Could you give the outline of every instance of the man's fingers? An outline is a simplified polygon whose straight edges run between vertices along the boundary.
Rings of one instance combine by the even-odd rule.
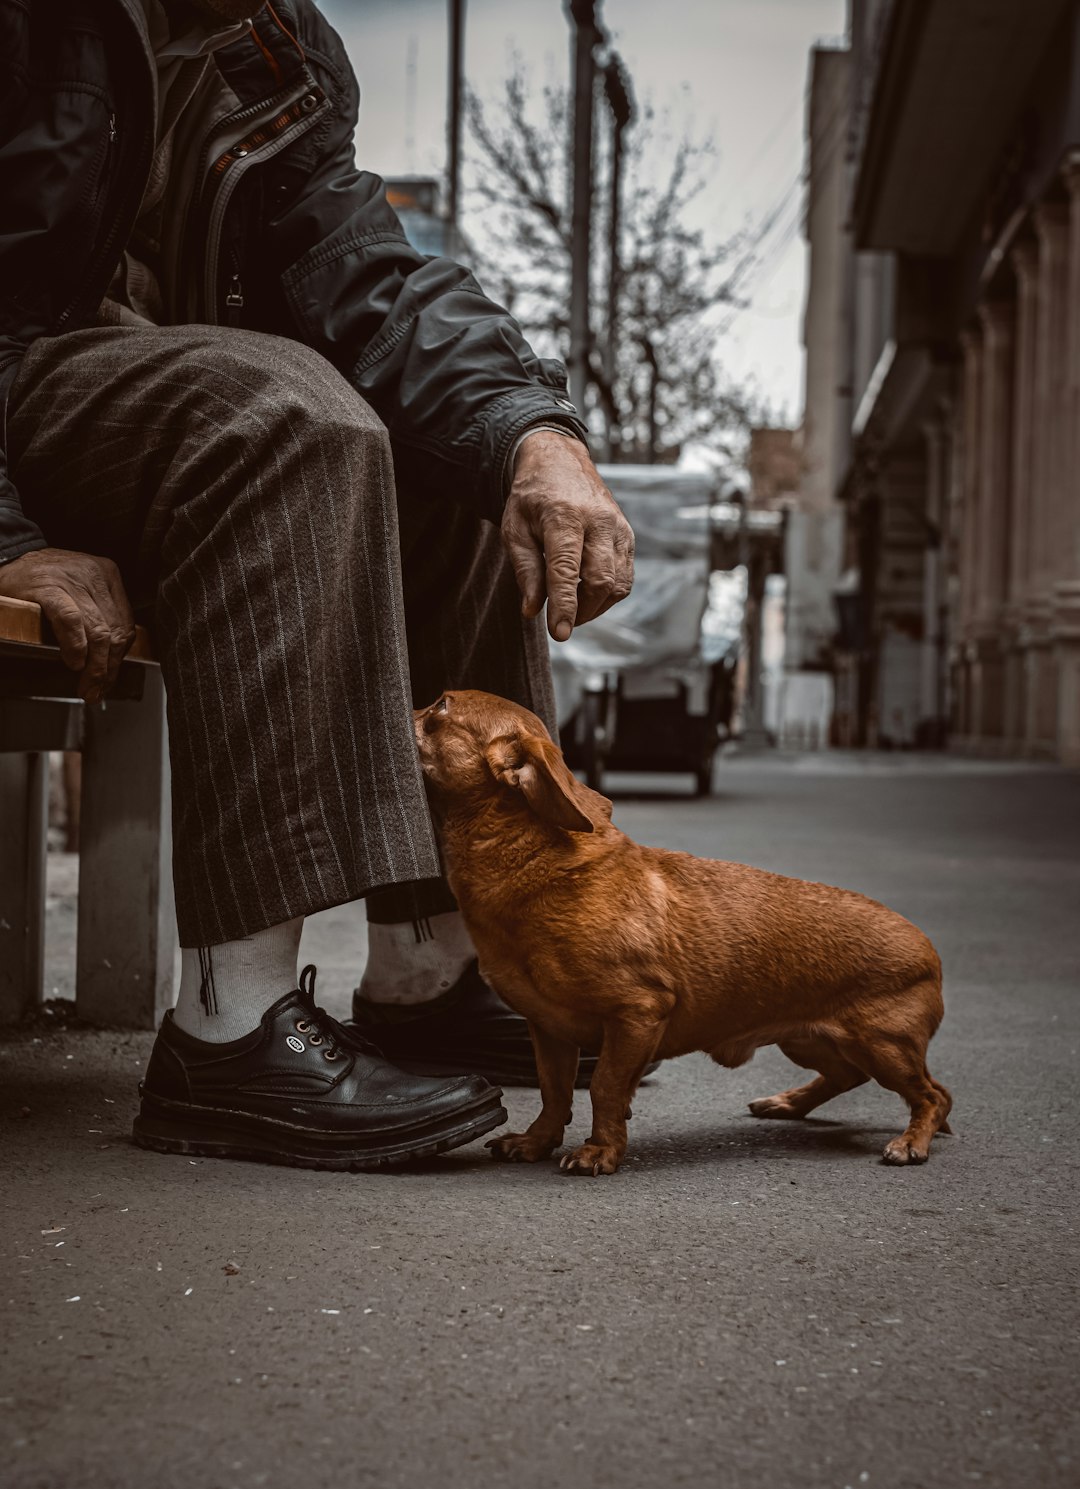
[[[65,665],[80,675],[78,692],[86,701],[96,701],[115,679],[121,662],[134,638],[134,619],[117,565],[112,560],[69,550],[46,548],[29,552],[5,566],[0,577],[0,593],[38,603],[54,633]]]
[[[630,525],[620,513],[621,520],[616,533],[615,544],[622,579],[627,585],[628,592],[632,588],[634,575],[635,537]]]
[[[82,671],[87,655],[86,625],[82,609],[68,593],[59,589],[41,590],[35,597],[56,638],[64,665],[75,672]]]
[[[99,701],[108,682],[111,641],[110,626],[100,614],[86,621],[86,659],[80,678],[78,688],[79,695],[87,702]]]
[[[135,625],[133,611],[118,566],[111,560],[100,560],[102,576],[107,587],[112,604],[113,614],[109,617],[118,634],[128,631],[134,640]]]
[[[595,608],[590,615],[585,616],[579,612],[579,624],[584,624],[586,620],[595,619],[604,613],[625,598],[629,591],[628,589],[620,589],[613,586],[602,600],[597,603]]]
[[[615,555],[609,541],[598,544],[587,541],[582,558],[581,581],[578,592],[577,624],[584,624],[596,617],[613,602],[611,597],[616,584]]]
[[[564,641],[568,639],[578,618],[578,586],[581,575],[583,541],[584,535],[581,529],[562,521],[545,534],[545,576],[548,600],[547,622],[549,632],[556,641]]]
[[[77,689],[79,696],[88,702],[97,701],[100,697],[108,675],[111,635],[110,627],[89,595],[80,598],[81,603],[63,590],[39,592],[38,600],[56,638],[62,660],[67,667],[80,674]]]
[[[634,581],[634,535],[625,520],[620,526],[615,539],[614,575],[611,591],[599,614],[628,596],[632,589]]]
[[[111,688],[116,679],[121,663],[133,644],[135,637],[135,624],[131,606],[115,566],[110,565],[114,572],[110,577],[111,608],[107,615],[110,631],[110,640],[106,684],[107,688]]]
[[[133,613],[117,566],[112,560],[102,559],[97,561],[90,588],[93,598],[109,631],[108,643],[103,684],[106,691],[115,681],[122,661],[134,640],[135,630]]]
[[[111,689],[117,678],[120,667],[133,641],[134,631],[120,628],[114,626],[110,631],[106,666],[105,685],[106,692]]]
[[[517,528],[504,528],[503,537],[504,543],[513,568],[522,599],[522,614],[531,619],[540,613],[546,596],[542,550],[532,535]]]
[[[546,590],[548,630],[555,640],[565,641],[575,626],[594,618],[629,593],[633,574],[633,535],[622,513],[600,478],[584,446],[551,431],[536,431],[521,443],[516,459],[514,478],[503,521],[503,532],[525,600],[525,614],[536,613]],[[537,569],[537,555],[543,553],[543,571]],[[529,534],[528,544],[520,535]]]
[[[123,635],[121,613],[113,596],[107,573],[110,561],[98,559],[82,578],[82,583],[74,589],[74,599],[81,605],[86,639],[86,653],[78,687],[79,695],[87,702],[98,702],[111,679],[110,666],[113,652]]]
[[[605,525],[594,535],[587,536],[582,561],[582,582],[579,590],[577,624],[583,624],[602,614],[629,594],[633,584],[633,535],[620,513],[617,524]]]

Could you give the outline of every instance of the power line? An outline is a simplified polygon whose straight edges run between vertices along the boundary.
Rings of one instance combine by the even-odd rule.
[[[800,167],[795,177],[778,200],[769,209],[751,240],[751,246],[741,262],[737,264],[726,286],[732,292],[742,289],[745,295],[747,275],[753,275],[752,283],[765,271],[775,266],[794,238],[802,217],[804,197],[800,194],[796,199],[796,211],[766,251],[764,246],[777,222],[781,219],[799,185],[808,187],[810,183],[810,164]],[[849,115],[845,106],[836,104],[824,125],[810,144],[813,152],[816,143],[817,158],[813,165],[814,175],[820,175],[831,165],[839,145],[845,139]],[[720,325],[718,333],[723,334],[728,330],[742,307],[734,305]]]

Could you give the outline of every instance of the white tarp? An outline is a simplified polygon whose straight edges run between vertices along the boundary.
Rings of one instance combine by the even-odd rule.
[[[597,619],[574,631],[568,642],[552,647],[562,666],[568,662],[576,671],[623,671],[686,662],[701,655],[701,625],[709,594],[709,510],[716,484],[711,476],[662,466],[602,465],[599,469],[634,530],[636,542],[635,583],[630,596]]]

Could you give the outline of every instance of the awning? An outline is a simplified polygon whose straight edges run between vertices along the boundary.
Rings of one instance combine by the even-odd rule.
[[[1018,115],[1059,24],[1073,6],[1065,0],[894,0],[880,53],[870,115],[856,183],[854,216],[856,248],[864,250],[890,250],[926,256],[947,256],[955,250],[1016,129]]]

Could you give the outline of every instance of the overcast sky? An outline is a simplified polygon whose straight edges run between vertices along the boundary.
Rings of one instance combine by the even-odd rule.
[[[846,0],[605,0],[600,13],[631,73],[636,94],[671,112],[675,123],[692,116],[698,133],[713,135],[719,150],[713,180],[700,208],[701,223],[720,237],[763,218],[787,193],[787,201],[746,290],[750,307],[738,315],[725,339],[723,358],[732,375],[753,377],[771,404],[796,419],[801,405],[802,356],[799,341],[805,252],[799,228],[799,190],[789,191],[800,170],[808,51],[817,39],[835,40],[844,30]],[[361,166],[382,174],[441,173],[445,162],[446,0],[319,0],[322,9],[344,38],[362,87],[358,156]],[[569,30],[562,0],[467,0],[466,76],[482,97],[495,99],[515,50],[541,79],[566,77],[569,67]]]

